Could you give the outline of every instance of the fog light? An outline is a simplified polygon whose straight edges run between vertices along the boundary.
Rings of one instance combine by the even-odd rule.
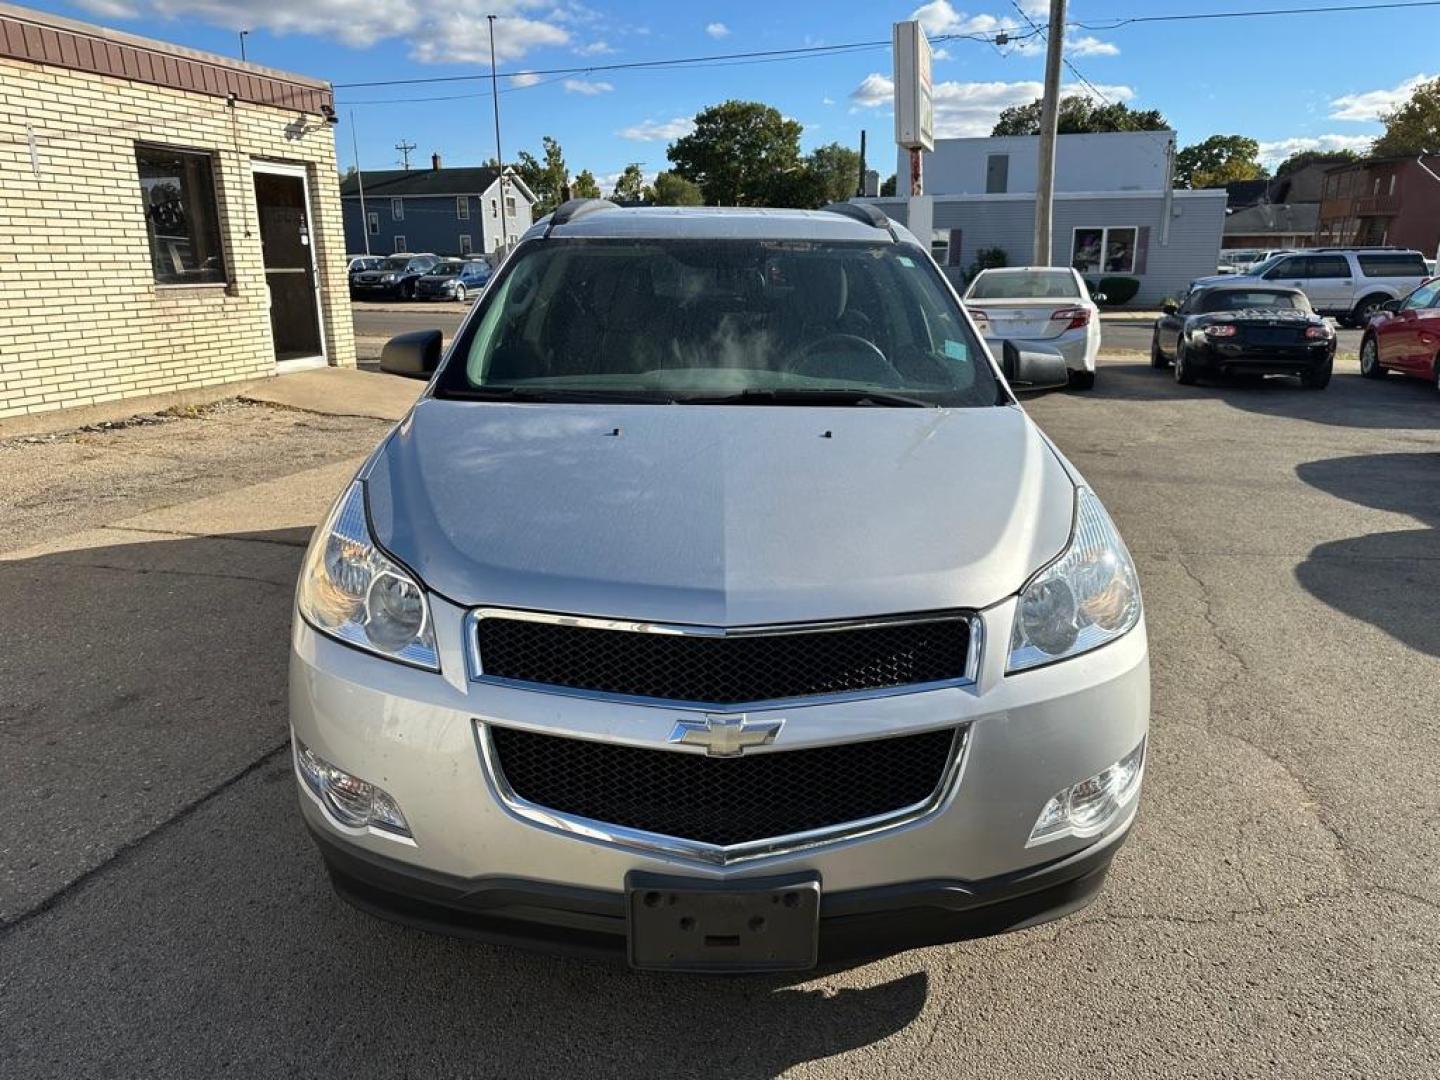
[[[297,771],[306,785],[322,802],[331,815],[344,825],[354,828],[373,827],[408,837],[412,835],[402,811],[392,796],[374,784],[345,772],[321,758],[296,739],[295,752]]]
[[[1109,825],[1134,798],[1140,788],[1146,742],[1142,739],[1141,743],[1122,760],[1102,771],[1056,794],[1043,807],[1030,835],[1028,846],[1070,836],[1084,837],[1096,835]]]

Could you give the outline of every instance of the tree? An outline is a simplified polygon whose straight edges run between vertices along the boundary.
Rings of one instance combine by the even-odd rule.
[[[653,187],[655,204],[665,206],[698,206],[704,204],[704,198],[698,186],[690,181],[671,171],[663,171],[657,174]]]
[[[1359,155],[1352,151],[1343,149],[1332,151],[1300,151],[1281,162],[1275,169],[1274,176],[1278,179],[1313,164],[1339,164],[1359,160]]]
[[[813,150],[805,159],[806,167],[819,176],[823,184],[826,202],[837,202],[846,201],[856,195],[859,182],[860,157],[858,152],[837,142]]]
[[[880,197],[893,197],[896,195],[897,183],[897,174],[892,174],[880,184],[879,193]]]
[[[526,151],[521,150],[515,172],[537,198],[533,213],[537,218],[549,213],[563,201],[564,188],[568,178],[568,173],[562,149],[555,139],[547,135],[542,137],[543,163]]]
[[[1085,95],[1071,95],[1061,99],[1056,129],[1061,134],[1164,130],[1171,126],[1158,110],[1133,110],[1122,102],[1100,104]],[[992,131],[992,136],[1022,135],[1039,135],[1042,107],[1041,98],[1027,104],[1008,107],[1001,112]]]
[[[698,185],[708,205],[765,205],[771,197],[775,178],[799,164],[799,138],[803,127],[798,122],[785,119],[778,110],[760,103],[733,100],[702,110],[695,118],[695,130],[671,144],[666,153],[676,174]]]
[[[1382,116],[1386,131],[1375,141],[1372,152],[1378,156],[1405,155],[1414,156],[1426,151],[1434,153],[1440,150],[1440,76],[1416,87],[1408,101]]]
[[[630,202],[653,201],[654,193],[644,182],[643,174],[638,163],[629,163],[617,179],[611,197],[617,201]]]
[[[589,170],[582,170],[575,178],[572,184],[572,198],[601,198],[601,191],[594,176]]]
[[[804,209],[816,209],[832,201],[827,185],[827,178],[820,172],[812,168],[804,161],[789,168],[774,172],[766,180],[760,205]]]
[[[1258,160],[1259,148],[1256,140],[1241,135],[1214,135],[1198,143],[1185,147],[1176,155],[1175,180],[1178,187],[1189,188],[1221,187],[1235,181],[1262,179],[1269,175]]]

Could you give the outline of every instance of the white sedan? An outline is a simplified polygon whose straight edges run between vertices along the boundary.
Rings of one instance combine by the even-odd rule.
[[[1101,335],[1099,310],[1082,277],[1072,268],[1049,267],[985,268],[970,282],[962,301],[993,350],[998,350],[1006,339],[1022,347],[1030,343],[1058,351],[1065,357],[1072,389],[1093,388]]]

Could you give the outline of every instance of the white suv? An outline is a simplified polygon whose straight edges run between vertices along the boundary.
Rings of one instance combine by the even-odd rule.
[[[1393,248],[1319,248],[1278,255],[1251,267],[1246,274],[1200,279],[1191,287],[1219,282],[1235,283],[1253,279],[1294,287],[1304,292],[1317,312],[1334,316],[1343,323],[1363,325],[1388,301],[1405,296],[1424,281],[1427,275],[1423,256],[1420,252]]]

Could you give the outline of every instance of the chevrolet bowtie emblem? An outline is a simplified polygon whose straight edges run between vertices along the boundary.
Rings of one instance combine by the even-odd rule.
[[[679,719],[669,737],[669,742],[703,746],[710,756],[730,757],[742,754],[747,748],[774,743],[784,723],[784,719],[753,720],[743,715],[722,715],[708,714],[702,719]]]

